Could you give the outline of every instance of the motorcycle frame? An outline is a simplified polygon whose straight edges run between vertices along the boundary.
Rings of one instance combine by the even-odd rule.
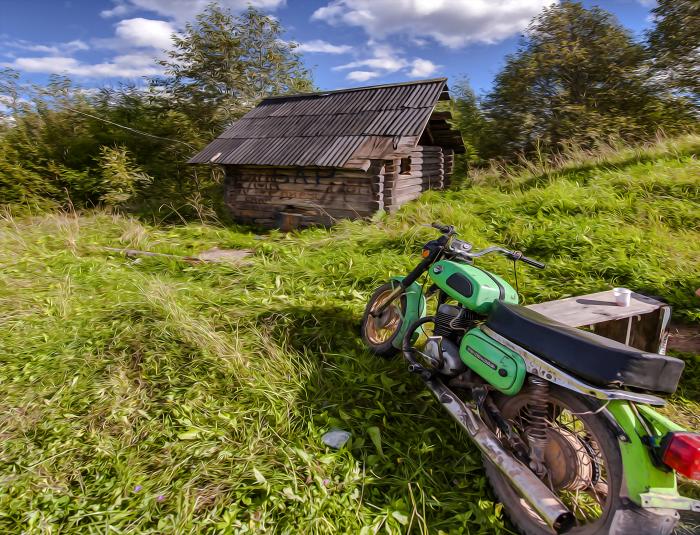
[[[616,389],[605,389],[592,386],[563,371],[503,337],[488,327],[480,326],[483,332],[501,344],[515,351],[524,358],[528,372],[597,402],[606,405],[597,409],[618,438],[623,464],[623,494],[635,504],[648,509],[667,509],[700,511],[700,501],[678,495],[676,476],[674,472],[656,462],[652,450],[654,437],[648,435],[650,424],[657,438],[669,432],[684,430],[655,411],[650,406],[664,406],[667,401],[657,396]],[[381,305],[380,311],[401,295],[406,296],[406,307],[399,335],[394,338],[392,345],[400,350],[407,331],[414,322],[426,316],[426,301],[422,287],[415,281],[443,256],[446,239],[425,258],[406,277],[391,277],[397,284],[395,292]],[[445,386],[409,360],[409,370],[420,373],[426,384],[451,414],[474,439],[475,435],[468,428],[468,420],[475,421],[465,416],[464,411],[448,407],[451,403],[446,397]],[[552,517],[546,520],[552,526]]]

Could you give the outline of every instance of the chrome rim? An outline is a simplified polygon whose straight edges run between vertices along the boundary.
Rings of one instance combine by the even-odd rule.
[[[547,414],[547,446],[545,450],[545,463],[547,471],[544,481],[569,509],[576,518],[578,526],[590,525],[601,519],[610,503],[608,463],[602,450],[599,445],[600,441],[582,418],[557,399],[549,398]],[[502,409],[502,414],[519,434],[525,443],[533,420],[530,413],[530,396],[519,396],[506,401]],[[534,517],[538,514],[522,501]]]
[[[366,336],[369,342],[375,345],[380,345],[385,343],[393,337],[400,327],[401,321],[401,311],[399,307],[396,303],[400,303],[400,297],[379,315],[375,317],[369,314],[365,323],[365,330]],[[377,297],[371,307],[370,312],[377,310],[386,300],[394,290],[386,290]]]

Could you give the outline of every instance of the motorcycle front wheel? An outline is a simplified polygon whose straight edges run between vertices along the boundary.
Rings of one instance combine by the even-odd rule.
[[[592,412],[596,409],[569,391],[552,386],[549,391],[547,415],[547,445],[545,452],[546,475],[545,482],[576,517],[576,526],[566,533],[574,535],[671,535],[678,520],[678,512],[670,510],[655,513],[637,506],[621,495],[623,480],[622,460],[617,438],[603,418]],[[484,458],[485,469],[493,490],[513,524],[525,535],[550,535],[555,534],[510,484],[507,479],[488,459]],[[531,410],[532,394],[526,389],[514,397],[503,396],[496,400],[502,415],[527,443],[528,431],[536,417]]]
[[[375,290],[366,306],[362,319],[361,328],[361,336],[363,341],[372,353],[385,358],[393,357],[399,351],[394,345],[403,324],[406,308],[406,298],[404,294],[393,301],[382,313],[375,316],[373,314],[387,299],[399,282],[386,282]]]

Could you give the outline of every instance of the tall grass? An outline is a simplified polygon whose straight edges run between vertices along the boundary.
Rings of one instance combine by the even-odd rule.
[[[525,301],[550,299],[623,285],[670,300],[677,318],[700,321],[700,302],[692,293],[700,284],[700,138],[694,137],[625,153],[610,152],[604,159],[566,164],[541,172],[536,169],[454,192],[427,194],[393,216],[288,234],[275,231],[257,235],[246,229],[199,224],[158,227],[110,213],[18,215],[6,209],[0,221],[0,532],[69,533],[356,532],[511,533],[485,482],[477,452],[398,361],[375,360],[362,348],[356,327],[369,292],[390,275],[404,272],[415,264],[420,245],[435,235],[425,224],[438,220],[456,225],[462,236],[480,246],[499,242],[547,262],[547,271],[519,268],[520,290]],[[250,265],[189,264],[165,258],[130,260],[105,250],[104,246],[137,248],[189,256],[212,246],[254,249]],[[698,364],[688,355],[689,372],[674,402],[673,416],[700,430]],[[327,450],[320,437],[332,427],[352,431],[352,441],[341,451]],[[482,264],[512,280],[512,263],[493,258]]]

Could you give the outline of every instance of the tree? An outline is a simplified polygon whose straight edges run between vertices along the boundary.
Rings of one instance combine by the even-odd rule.
[[[612,136],[631,139],[648,136],[661,127],[671,129],[685,123],[687,112],[682,102],[676,102],[658,86],[649,82],[645,67],[645,50],[608,12],[596,7],[587,10],[580,3],[567,1],[544,10],[530,25],[517,52],[507,57],[504,69],[497,75],[493,89],[483,104],[493,132],[484,148],[487,156],[511,156],[519,152],[527,153],[536,150],[555,150],[564,142],[571,140],[586,145]]]
[[[460,162],[466,165],[480,163],[481,148],[486,126],[486,121],[475,93],[466,79],[457,82],[451,89],[453,97],[452,112],[454,125],[460,132],[464,141],[466,151]]]
[[[696,0],[658,0],[656,7],[652,11],[655,24],[653,29],[647,34],[649,50],[652,57],[653,69],[664,78],[667,84],[675,89],[688,94],[700,105],[700,3]]]
[[[282,40],[283,31],[278,21],[251,7],[238,17],[214,4],[209,4],[193,23],[188,23],[182,35],[173,35],[174,49],[168,53],[168,58],[160,62],[166,69],[166,79],[158,81],[175,97],[177,102],[208,123],[215,130],[238,118],[265,96],[307,90],[312,88],[309,73],[302,64],[299,55],[294,51],[295,45]]]

